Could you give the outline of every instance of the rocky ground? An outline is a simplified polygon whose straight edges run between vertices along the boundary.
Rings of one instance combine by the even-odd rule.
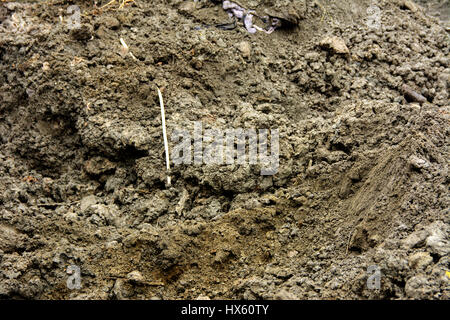
[[[228,21],[226,13],[213,1],[136,0],[119,9],[120,1],[100,10],[105,2],[52,0],[44,2],[0,2],[0,299],[360,299],[450,299],[449,135],[449,93],[450,73],[448,19],[448,1],[421,1],[422,7],[408,0],[346,0],[246,1],[254,8],[272,7],[297,19],[298,28],[250,34],[241,24],[231,31],[205,26]],[[204,128],[279,128],[279,169],[274,176],[260,176],[260,165],[173,165],[170,186],[166,184],[165,159],[157,86],[164,96],[169,145],[175,129],[193,130],[194,122],[200,121]],[[381,272],[379,290],[367,287],[368,267],[375,265]],[[66,12],[70,5],[80,6],[81,27],[70,29],[76,11]],[[71,286],[74,275],[73,265],[80,267],[81,289]],[[404,84],[414,91],[419,100],[405,93]],[[121,43],[120,38],[130,47],[127,52]]]

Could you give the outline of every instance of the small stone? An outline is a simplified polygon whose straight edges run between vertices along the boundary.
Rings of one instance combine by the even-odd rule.
[[[80,206],[81,211],[83,212],[87,210],[90,207],[96,204],[97,203],[97,199],[94,195],[90,195],[81,199]]]
[[[226,250],[220,249],[216,252],[214,259],[213,260],[214,263],[221,264],[225,262],[230,256],[231,254],[232,253]]]
[[[70,209],[63,215],[66,221],[71,222],[79,221],[80,218],[78,217],[77,213]]]
[[[219,38],[216,42],[216,44],[220,47],[225,48],[227,46],[225,42],[224,42],[222,38]]]
[[[197,300],[211,300],[208,296],[200,294],[196,299]]]
[[[119,243],[115,240],[114,240],[112,241],[111,241],[107,243],[106,243],[105,247],[107,248],[105,249],[114,249],[119,247]]]
[[[50,66],[48,62],[43,62],[42,67],[42,71],[45,72],[50,70]]]
[[[448,240],[448,236],[450,232],[450,227],[442,221],[435,221],[430,225],[425,228],[429,232],[429,236],[426,239],[426,245],[429,251],[440,256],[444,256],[450,253],[450,241]]]
[[[135,270],[127,274],[126,278],[131,281],[137,283],[143,283],[145,280],[141,273],[139,271]]]
[[[288,253],[288,257],[291,258],[295,257],[298,253],[298,251],[294,250],[293,250]]]
[[[238,48],[241,53],[243,57],[247,58],[250,57],[251,53],[251,47],[249,42],[245,41],[241,41],[238,45]]]
[[[409,159],[409,163],[413,168],[418,169],[424,169],[429,167],[430,165],[427,161],[418,157],[414,155],[411,155]]]
[[[425,97],[414,90],[409,86],[405,84],[403,84],[401,89],[403,93],[404,97],[407,102],[416,102],[420,104],[424,103],[428,100]]]
[[[335,36],[333,37],[325,37],[322,41],[321,39],[320,45],[321,47],[326,49],[330,49],[336,53],[339,54],[349,54],[349,50],[345,43],[345,41],[341,38]]]
[[[415,232],[414,232],[407,237],[406,239],[402,240],[403,246],[404,247],[409,249],[418,247],[423,246],[428,235],[428,232],[425,230],[420,230]]]

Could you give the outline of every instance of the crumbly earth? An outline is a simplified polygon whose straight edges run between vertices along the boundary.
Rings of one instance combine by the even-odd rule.
[[[229,21],[225,12],[212,1],[136,0],[119,9],[120,0],[101,10],[97,9],[107,2],[52,0],[44,2],[0,3],[0,299],[450,299],[449,97],[450,71],[448,23],[448,1],[421,2],[424,7],[407,0],[332,0],[277,1],[276,8],[298,16],[298,28],[250,35],[241,24],[234,31],[205,26]],[[172,186],[166,185],[165,158],[157,86],[163,93],[170,149],[176,144],[170,140],[175,130],[193,130],[194,122],[201,121],[203,128],[234,128],[279,129],[279,170],[274,176],[261,176],[259,165],[172,165]],[[426,103],[406,102],[402,89],[404,83],[426,98]],[[81,27],[68,29],[74,13],[66,10],[75,3],[81,10]],[[81,268],[81,289],[71,285],[70,264]],[[374,264],[381,272],[379,290],[367,285]],[[257,10],[276,3],[267,1],[246,1]],[[427,14],[427,8],[437,9],[439,18]],[[123,49],[120,38],[129,46],[129,54]]]

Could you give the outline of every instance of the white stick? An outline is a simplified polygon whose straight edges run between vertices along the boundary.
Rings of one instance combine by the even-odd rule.
[[[121,38],[119,39],[122,45],[127,51],[128,53],[129,48],[127,44],[125,42],[123,38]]]
[[[165,117],[165,113],[163,100],[161,92],[159,88],[157,88],[160,104],[161,109],[162,125],[164,143],[166,159],[167,180],[167,183],[169,187],[171,185],[170,172],[170,163],[169,154],[168,141],[166,132]]]

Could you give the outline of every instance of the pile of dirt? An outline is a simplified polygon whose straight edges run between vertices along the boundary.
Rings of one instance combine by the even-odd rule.
[[[409,0],[289,1],[243,1],[259,11],[268,7],[297,18],[297,28],[250,34],[240,22],[232,31],[209,26],[230,21],[225,11],[213,1],[136,0],[119,9],[120,0],[103,9],[89,1],[51,1],[43,3],[0,3],[0,298],[55,299],[238,299],[323,299],[450,299],[449,153],[449,85],[450,81],[449,36],[442,22],[426,14],[425,9]],[[275,175],[260,175],[260,164],[194,164],[172,165],[172,185],[166,183],[165,158],[157,86],[163,91],[170,149],[177,144],[170,140],[178,129],[193,133],[195,123],[202,123],[203,130],[243,128],[279,129],[279,166]],[[368,287],[370,265],[381,271],[379,288]],[[422,103],[405,101],[404,84],[425,98]],[[74,277],[71,265],[80,267],[81,289],[67,283]],[[79,11],[81,26],[72,25]]]

